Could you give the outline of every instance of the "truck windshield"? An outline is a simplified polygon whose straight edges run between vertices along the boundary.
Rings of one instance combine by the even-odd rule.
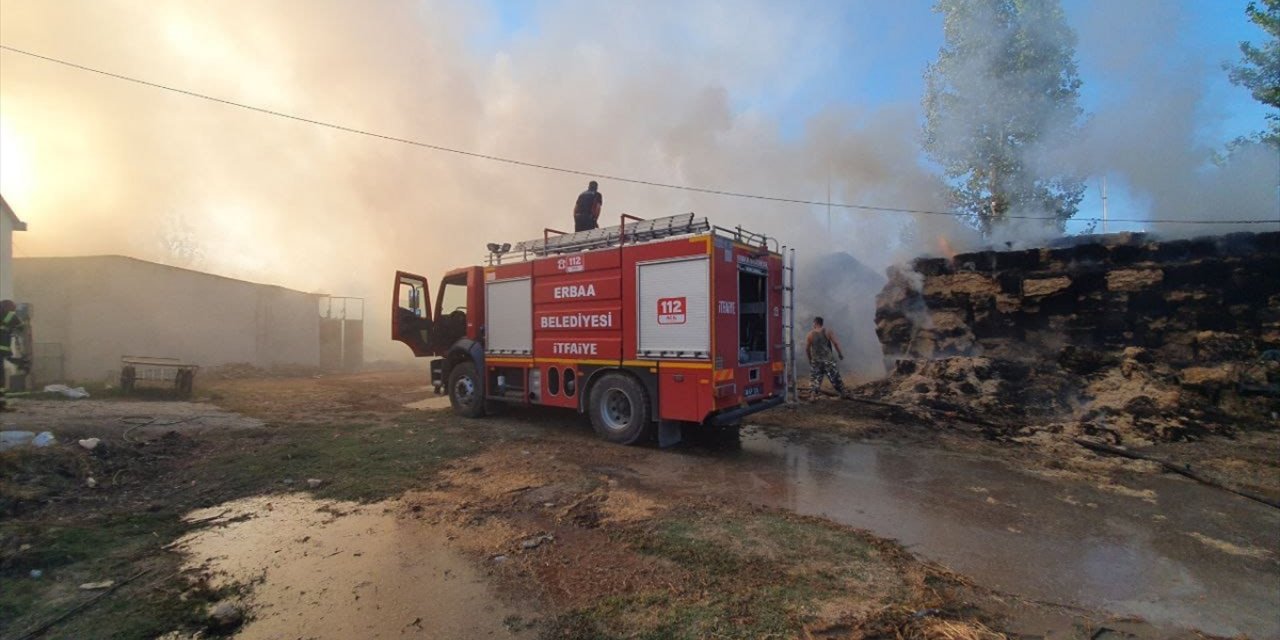
[[[467,277],[464,273],[448,277],[442,283],[440,294],[435,338],[443,345],[448,345],[467,335],[467,300],[468,296]]]
[[[440,309],[442,315],[448,315],[456,311],[466,312],[467,302],[467,288],[465,282],[459,283],[455,283],[445,282],[441,294],[441,304]]]

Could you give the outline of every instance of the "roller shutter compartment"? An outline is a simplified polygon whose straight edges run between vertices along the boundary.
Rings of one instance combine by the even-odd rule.
[[[706,256],[637,264],[638,328],[638,356],[642,358],[680,358],[703,359],[710,356],[710,298],[709,263]]]
[[[485,336],[486,352],[492,354],[517,355],[527,355],[532,353],[533,340],[532,307],[532,290],[530,277],[498,281],[489,281],[485,286],[487,326]]]

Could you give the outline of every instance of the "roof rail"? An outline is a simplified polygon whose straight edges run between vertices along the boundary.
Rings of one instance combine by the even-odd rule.
[[[629,243],[644,242],[678,235],[704,233],[712,228],[706,217],[696,217],[693,212],[639,221],[574,233],[565,233],[548,229],[543,238],[519,242],[512,247],[512,251],[539,256],[583,251]],[[624,214],[624,218],[637,219]]]

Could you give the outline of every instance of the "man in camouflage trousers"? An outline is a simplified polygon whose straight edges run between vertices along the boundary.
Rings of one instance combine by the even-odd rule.
[[[16,304],[10,300],[0,300],[0,411],[7,411],[6,400],[6,378],[5,363],[12,360],[13,351],[11,346],[12,340],[23,328],[23,323],[17,312]]]
[[[837,364],[833,356],[838,356],[840,360],[844,359],[843,352],[838,341],[832,332],[824,327],[824,320],[820,316],[814,318],[812,328],[807,337],[806,350],[811,369],[811,400],[816,400],[819,395],[823,378],[828,378],[837,392],[843,396],[845,389]]]

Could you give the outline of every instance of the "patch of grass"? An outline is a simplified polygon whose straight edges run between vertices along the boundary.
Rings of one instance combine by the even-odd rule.
[[[636,551],[668,560],[688,573],[690,586],[675,594],[647,592],[612,597],[557,618],[545,629],[544,638],[592,639],[622,637],[650,640],[662,639],[795,637],[822,601],[857,591],[870,567],[880,562],[873,545],[864,535],[818,520],[771,512],[731,513],[686,510],[674,512],[643,529],[617,537],[628,541]]]
[[[397,495],[424,482],[447,461],[476,451],[480,445],[460,433],[441,429],[413,429],[402,426],[346,424],[342,425],[277,427],[259,432],[243,432],[234,436],[240,440],[235,448],[216,455],[202,464],[211,471],[216,470],[222,481],[235,495],[248,495],[265,491],[307,489],[306,480],[311,477],[322,480],[320,487],[311,490],[319,497],[361,501],[373,501]]]
[[[763,537],[779,548],[789,560],[798,560],[817,555],[833,559],[839,562],[862,561],[871,559],[873,548],[864,537],[832,524],[775,513],[765,513],[754,519],[754,524],[762,530]]]
[[[0,478],[5,479],[0,484],[0,516],[7,518],[17,515],[24,509],[57,495],[69,492],[83,484],[81,478],[89,474],[90,464],[86,457],[59,447],[36,448],[24,447],[0,453]]]
[[[117,516],[101,521],[68,526],[39,526],[29,523],[17,522],[0,525],[0,532],[7,546],[31,545],[25,552],[5,557],[1,566],[4,575],[16,572],[24,574],[35,568],[52,575],[61,567],[105,556],[129,546],[128,542],[142,537],[172,533],[180,525],[174,513],[156,514],[144,513]]]
[[[696,567],[697,573],[704,574],[709,578],[736,574],[746,569],[746,559],[723,541],[718,539],[705,525],[694,519],[677,518],[661,521],[651,530],[650,534],[641,538],[636,544],[637,550],[647,554],[663,557],[687,568]]]
[[[43,594],[44,585],[37,581],[24,576],[18,577],[0,576],[0,621],[15,621],[25,613],[34,609]],[[0,622],[0,632],[6,631],[10,625],[6,622]]]
[[[176,564],[176,558],[149,559],[156,540],[167,541],[177,536],[183,528],[176,512],[141,512],[109,515],[96,520],[64,525],[55,525],[17,520],[0,524],[0,619],[0,630],[27,628],[93,596],[97,593],[77,590],[79,583],[109,579],[120,581],[137,571],[139,564]],[[176,602],[168,604],[152,599],[143,608],[133,597],[113,598],[113,606],[132,607],[132,615],[111,620],[122,622],[129,618],[148,619],[162,625],[176,623],[165,610],[190,608]],[[91,628],[77,634],[61,626],[51,637],[89,637],[96,634]],[[109,637],[146,637],[116,633]],[[33,569],[42,573],[38,578],[32,576]]]
[[[169,579],[162,573],[154,571],[141,579],[140,592],[133,597],[110,597],[98,604],[101,608],[92,615],[73,619],[58,628],[57,636],[68,639],[98,637],[123,638],[153,638],[179,629],[198,629],[207,625],[207,609],[209,604],[240,595],[244,585],[231,585],[216,589],[209,587],[205,582],[190,583],[180,578]],[[204,638],[220,637],[206,631]],[[108,632],[104,633],[104,621],[108,621]]]

